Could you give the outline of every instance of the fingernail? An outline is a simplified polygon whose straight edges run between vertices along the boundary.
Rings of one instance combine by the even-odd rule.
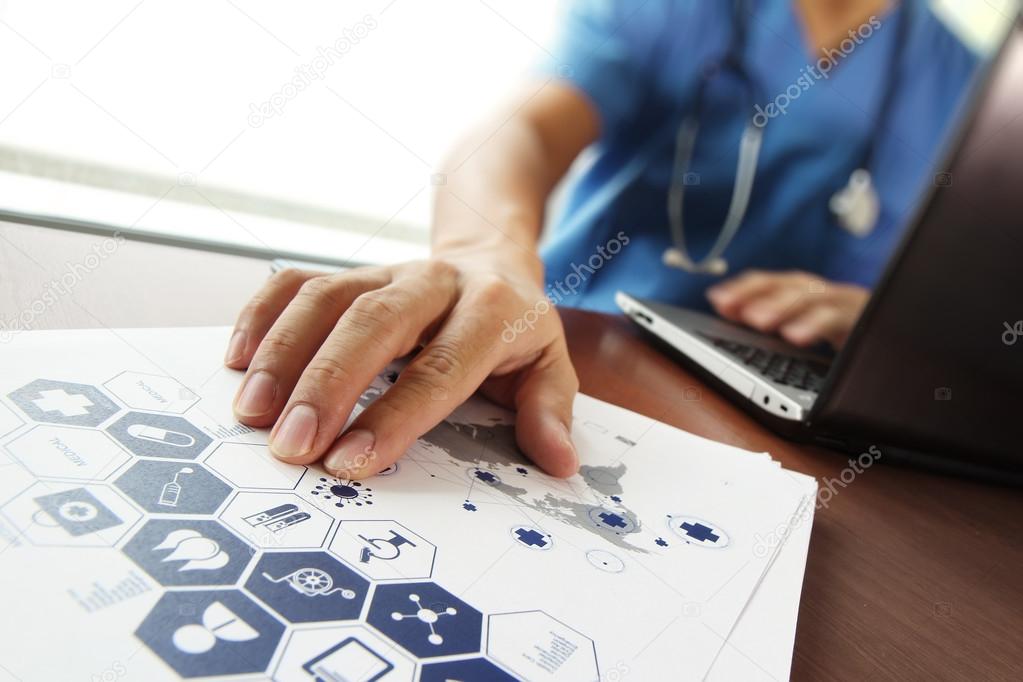
[[[305,454],[311,449],[318,427],[318,419],[316,411],[309,405],[300,403],[293,406],[287,413],[279,428],[270,440],[271,453],[280,458],[294,458]]]
[[[574,461],[573,468],[577,471],[579,467],[579,457],[571,438],[570,432],[567,426],[563,424],[560,424],[561,439],[563,444],[568,448],[572,455]]]
[[[262,415],[269,411],[272,407],[276,391],[276,379],[266,371],[258,371],[248,377],[235,404],[235,412],[242,416],[257,416]]]
[[[357,429],[344,434],[328,453],[324,461],[325,468],[332,474],[341,478],[350,478],[366,467],[377,457],[373,449],[375,438],[372,432],[362,429]]]
[[[225,364],[232,364],[240,360],[245,350],[247,338],[247,332],[240,330],[234,333],[231,338],[225,356]]]

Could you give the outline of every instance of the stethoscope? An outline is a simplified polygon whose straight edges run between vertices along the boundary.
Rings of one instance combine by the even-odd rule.
[[[691,112],[683,120],[677,131],[674,161],[667,201],[667,207],[673,245],[663,252],[662,261],[666,265],[694,273],[720,276],[727,272],[728,265],[723,256],[744,221],[753,186],[766,123],[758,126],[752,113],[744,128],[740,141],[735,181],[727,214],[712,247],[701,260],[693,260],[686,246],[683,212],[684,201],[692,156],[699,130],[699,123],[709,83],[720,74],[730,72],[744,84],[751,102],[756,105],[760,101],[758,88],[745,67],[743,59],[747,42],[749,8],[747,0],[734,0],[733,42],[722,60],[705,70],[698,85]],[[852,234],[862,237],[873,231],[880,214],[880,200],[870,172],[877,149],[876,133],[868,144],[861,162],[850,176],[848,183],[830,198],[829,209],[840,226]],[[901,63],[902,50],[906,39],[906,19],[903,15],[898,22],[893,67],[879,109],[875,131],[880,131],[889,118],[898,82],[895,74]],[[909,8],[903,7],[899,11],[905,14]]]

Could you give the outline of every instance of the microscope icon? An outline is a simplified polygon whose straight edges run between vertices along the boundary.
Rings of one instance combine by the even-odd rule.
[[[359,533],[358,537],[367,545],[362,548],[360,555],[360,562],[367,563],[373,558],[389,561],[396,559],[401,555],[401,548],[406,545],[416,548],[415,543],[393,530],[389,530],[391,538],[368,538]]]
[[[373,580],[406,580],[431,577],[437,547],[424,537],[395,520],[376,519],[372,520],[342,520],[330,545],[330,550]]]

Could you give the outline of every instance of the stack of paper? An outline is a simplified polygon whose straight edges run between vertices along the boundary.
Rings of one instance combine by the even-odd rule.
[[[242,376],[220,365],[229,329],[34,331],[13,337],[0,357],[0,601],[6,609],[0,624],[0,679],[40,680],[82,676],[147,680],[236,675],[291,680],[459,680],[780,679],[787,678],[816,491],[815,480],[783,469],[768,456],[717,444],[584,395],[577,399],[573,435],[582,460],[581,474],[568,480],[551,479],[525,460],[514,445],[513,415],[481,399],[470,400],[378,476],[361,482],[334,479],[319,468],[281,464],[267,453],[266,434],[234,422],[229,402]],[[398,366],[385,371],[363,395],[363,407],[389,388]]]

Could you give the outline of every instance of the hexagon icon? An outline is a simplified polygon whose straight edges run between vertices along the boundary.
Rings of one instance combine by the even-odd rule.
[[[262,445],[231,442],[225,442],[218,445],[205,461],[210,468],[238,487],[277,490],[294,490],[307,470],[305,466],[284,463],[272,456],[267,445]]]
[[[542,611],[538,610],[491,615],[488,620],[486,655],[519,677],[527,679],[599,680],[599,674],[594,643],[591,639]]]
[[[182,417],[140,412],[129,412],[106,428],[107,432],[126,447],[131,452],[139,456],[194,460],[212,443],[212,438]]]
[[[198,463],[162,460],[138,460],[114,480],[114,485],[130,497],[144,509],[154,514],[213,514],[230,495],[232,489]]]
[[[42,478],[48,477],[92,481],[104,480],[132,457],[103,432],[89,429],[52,425],[39,425],[18,437],[7,445],[8,451],[36,476]]]
[[[37,482],[4,504],[2,513],[32,544],[47,546],[84,546],[95,547],[114,546],[141,518],[142,514],[118,493],[102,484],[80,484],[49,482]]]
[[[273,679],[278,682],[309,682],[313,680],[350,680],[392,682],[408,682],[414,679],[416,664],[408,655],[393,643],[363,625],[340,626],[295,630],[286,641],[279,661],[273,672]]]
[[[333,524],[333,518],[296,495],[287,493],[239,492],[219,515],[222,521],[254,545],[261,548],[321,548],[326,541]]]
[[[431,582],[380,584],[375,588],[367,618],[368,623],[419,658],[476,653],[480,652],[483,614],[443,588]]]
[[[332,552],[370,578],[376,581],[390,581],[428,578],[432,575],[436,546],[401,524],[391,520],[346,520],[340,522],[329,547]]]
[[[290,622],[298,623],[358,620],[367,597],[370,585],[368,581],[328,553],[321,551],[269,552],[263,554],[245,585],[246,589]]]
[[[161,584],[168,586],[204,586],[235,585],[250,560],[254,550],[216,521],[192,519],[154,519],[148,521],[123,547],[124,553]]]
[[[108,390],[130,408],[134,409],[181,414],[199,401],[199,396],[174,378],[168,376],[126,371],[103,384]]]
[[[284,633],[285,626],[239,590],[206,590],[202,591],[170,591],[162,596],[136,630],[135,635],[180,676],[187,678],[226,675],[264,673],[269,664]]]
[[[77,426],[93,427],[97,426],[118,412],[120,408],[97,388],[89,385],[44,379],[37,379],[7,395],[32,421]]]
[[[0,403],[0,438],[1,438],[11,433],[23,425],[25,423],[7,407]]]
[[[486,680],[490,682],[515,682],[516,678],[501,669],[491,661],[483,658],[472,658],[454,661],[428,662],[423,665],[419,680],[423,682],[450,682],[454,680]]]

